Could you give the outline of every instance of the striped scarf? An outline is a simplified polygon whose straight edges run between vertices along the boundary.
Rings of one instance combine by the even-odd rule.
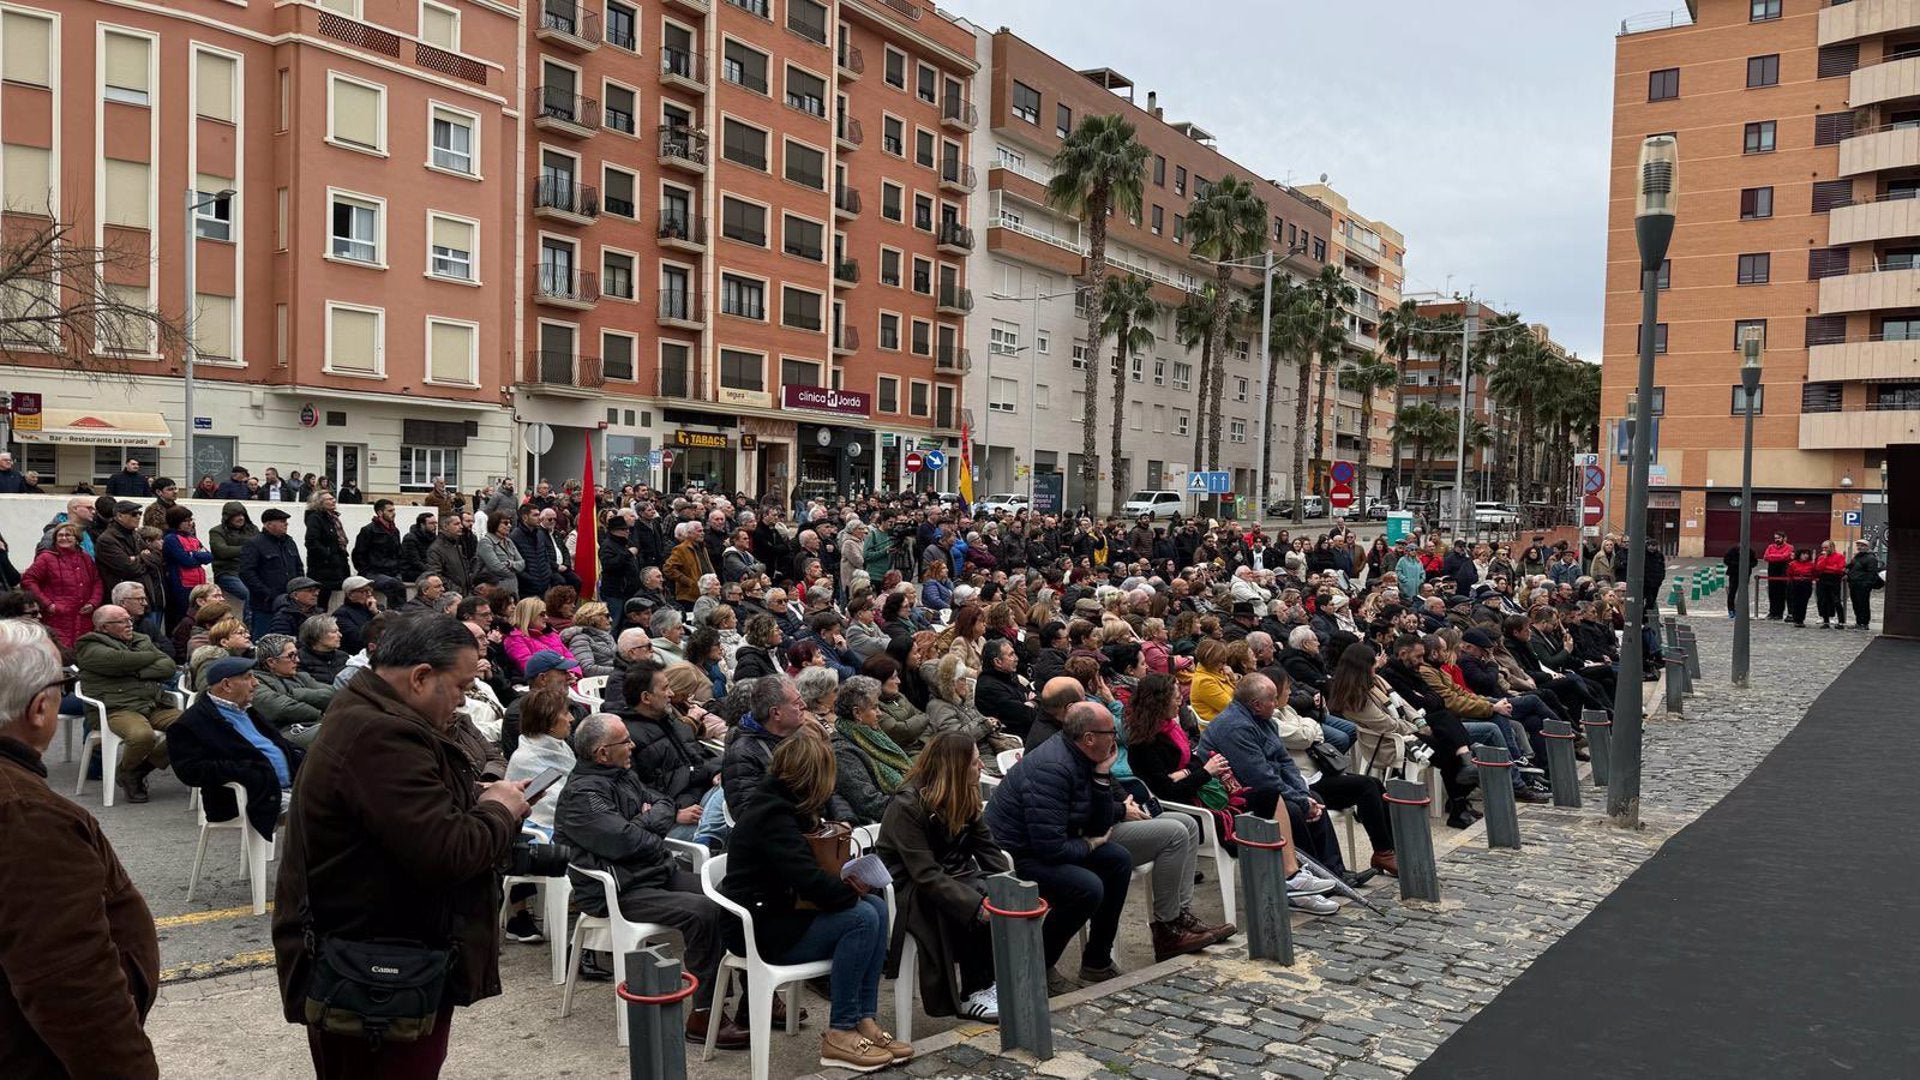
[[[837,731],[855,744],[869,758],[877,784],[883,793],[891,795],[899,788],[912,764],[912,758],[903,750],[878,726],[870,727],[855,720],[838,726]]]

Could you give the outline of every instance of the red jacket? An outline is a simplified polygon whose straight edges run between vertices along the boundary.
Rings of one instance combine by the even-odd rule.
[[[1810,560],[1804,561],[1796,559],[1788,564],[1787,575],[1788,580],[1792,582],[1810,581],[1814,578],[1816,563]]]
[[[1819,577],[1840,577],[1846,573],[1846,557],[1838,552],[1816,555],[1813,565],[1813,573]]]
[[[1793,545],[1785,543],[1770,544],[1764,551],[1763,560],[1770,564],[1784,564],[1790,562],[1794,555]]]
[[[56,546],[40,552],[22,576],[22,584],[39,598],[43,609],[43,621],[64,650],[71,653],[78,638],[91,630],[91,612],[102,600],[102,583],[95,561],[76,545],[64,551]]]

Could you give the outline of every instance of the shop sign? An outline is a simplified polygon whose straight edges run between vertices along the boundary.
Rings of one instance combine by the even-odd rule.
[[[836,415],[866,417],[870,415],[870,396],[863,392],[840,390],[824,387],[788,384],[783,386],[782,402],[783,408],[832,413]]]
[[[741,450],[750,453],[757,451],[758,447],[758,436],[756,433],[748,432],[741,435]]]
[[[677,428],[672,434],[673,444],[678,447],[693,448],[716,449],[724,450],[730,448],[730,438],[724,434],[692,431]]]
[[[771,408],[772,394],[762,391],[738,389],[722,386],[717,389],[717,403],[728,405],[761,408]]]

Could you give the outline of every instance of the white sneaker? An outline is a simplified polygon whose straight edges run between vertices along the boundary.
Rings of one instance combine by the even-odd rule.
[[[984,1022],[997,1023],[999,1016],[996,984],[975,992],[967,997],[959,1006],[959,1015]]]
[[[1287,888],[1290,896],[1316,896],[1333,891],[1337,888],[1337,883],[1325,878],[1319,877],[1303,867],[1287,880]]]
[[[1289,896],[1289,906],[1296,910],[1319,916],[1325,916],[1337,913],[1340,905],[1325,896],[1293,894]]]

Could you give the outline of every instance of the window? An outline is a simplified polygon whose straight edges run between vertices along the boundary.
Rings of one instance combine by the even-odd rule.
[[[603,122],[607,128],[630,135],[636,134],[637,129],[636,115],[638,104],[638,94],[631,88],[608,82],[603,89]]]
[[[1804,346],[1809,347],[1842,343],[1846,340],[1847,320],[1845,315],[1830,315],[1826,316],[1810,316],[1805,320],[1804,335]],[[1883,325],[1883,338],[1888,332],[1888,327]],[[1887,338],[1891,340],[1903,340],[1903,338]],[[1920,339],[1920,334],[1915,334],[1916,339]]]
[[[1775,148],[1776,121],[1746,123],[1744,130],[1743,153],[1750,154],[1772,152]]]
[[[721,73],[725,80],[757,93],[768,94],[768,55],[738,41],[728,40],[724,44]]]
[[[468,282],[475,281],[477,277],[475,265],[475,238],[478,226],[476,222],[441,214],[429,213],[429,241],[430,253],[429,272],[432,276]]]
[[[604,167],[602,189],[602,208],[609,214],[630,219],[637,219],[636,193],[637,179],[632,172],[609,165]]]
[[[909,398],[909,415],[917,417],[927,417],[930,412],[929,392],[930,384],[914,380],[910,383]]]
[[[759,247],[765,247],[767,243],[766,224],[767,208],[724,195],[721,200],[722,218],[722,235],[726,238]]]
[[[1035,348],[1037,353],[1041,355],[1050,355],[1050,333],[1045,330],[1037,330],[1035,336]]]
[[[1163,227],[1163,208],[1159,205],[1151,206],[1150,228],[1153,235],[1161,235]]]
[[[429,382],[473,385],[476,380],[478,341],[478,324],[429,317],[426,323],[427,345],[427,378]]]
[[[1671,259],[1664,259],[1656,275],[1656,289],[1662,291],[1671,289]]]
[[[935,165],[935,150],[936,140],[932,132],[922,129],[916,129],[915,158],[916,164],[932,169]]]
[[[1327,243],[1325,239],[1321,238],[1315,238],[1312,243],[1312,256],[1315,261],[1320,262],[1326,262]]]
[[[788,0],[788,28],[806,38],[822,45],[827,44],[827,8],[814,0]]]
[[[216,361],[230,361],[234,356],[234,300],[231,296],[197,293],[195,297],[195,312],[192,322],[194,350],[199,358]]]
[[[1017,413],[1018,382],[1013,379],[990,376],[988,390],[988,411],[1007,413]]]
[[[882,375],[877,378],[876,389],[876,411],[887,413],[899,413],[899,379],[894,376]]]
[[[1734,321],[1733,346],[1734,351],[1740,351],[1749,333],[1756,333],[1760,338],[1763,350],[1766,342],[1767,319],[1747,319]]]
[[[1851,204],[1853,183],[1849,178],[1839,180],[1815,181],[1812,186],[1811,212],[1818,214],[1829,212],[1833,209]]]
[[[883,285],[897,287],[901,286],[901,267],[902,253],[895,249],[882,247],[880,251],[880,280]]]
[[[1782,13],[1782,0],[1751,0],[1750,7],[1750,21],[1757,22],[1779,19]]]
[[[381,221],[383,206],[379,201],[337,193],[330,195],[331,205],[331,255],[335,258],[370,264],[381,263]]]
[[[883,116],[883,151],[898,157],[905,157],[904,130],[904,122],[897,117]]]
[[[105,203],[103,218],[105,224],[136,228],[149,228],[151,220],[151,185],[149,164],[108,158],[103,162]],[[44,202],[49,189],[45,185],[33,198],[36,206]],[[13,165],[11,150],[9,146],[9,165]]]
[[[1758,253],[1756,254],[1742,254],[1738,256],[1737,273],[1737,284],[1743,285],[1768,283],[1770,276],[1770,253]]]
[[[1153,384],[1161,387],[1166,384],[1168,361],[1163,358],[1155,358],[1153,372]]]
[[[471,115],[436,105],[431,107],[430,120],[431,153],[430,164],[435,168],[466,175],[474,175],[475,148],[474,144],[476,127]]]
[[[783,251],[787,254],[815,262],[824,261],[824,226],[820,223],[786,214],[783,218]]]
[[[767,132],[729,117],[723,121],[723,157],[728,161],[763,172],[768,170],[767,150],[768,146]]]
[[[1185,167],[1176,166],[1175,172],[1174,191],[1176,195],[1184,196],[1186,192],[1187,180],[1187,171]]]
[[[784,175],[787,180],[821,192],[826,189],[825,156],[823,152],[788,139],[783,145],[784,155]]]
[[[934,68],[923,63],[917,66],[915,95],[921,100],[932,105],[937,99],[937,93],[938,73]]]
[[[934,228],[934,203],[932,197],[916,193],[914,197],[914,227],[923,231],[932,232]]]
[[[1659,323],[1655,325],[1654,344],[1654,353],[1658,355],[1667,353],[1668,329],[1668,323]],[[1638,336],[1638,348],[1644,347],[1644,329]]]
[[[456,52],[460,51],[460,14],[458,10],[435,3],[421,3],[419,37],[428,44],[445,51]]]
[[[0,66],[0,78],[7,82],[43,87],[50,86],[52,20],[16,11],[0,12]],[[52,471],[46,470],[41,474],[48,477]]]
[[[196,181],[196,207],[194,213],[195,233],[199,238],[229,242],[232,238],[232,195],[221,196],[220,192],[232,190],[233,185],[231,180],[201,174]]]
[[[906,85],[906,71],[907,59],[904,53],[889,46],[884,49],[884,80],[888,86],[904,90]]]
[[[1836,145],[1843,140],[1852,136],[1855,129],[1854,113],[1850,110],[1836,113],[1826,113],[1815,116],[1814,126],[1814,142],[1816,146]]]
[[[1748,58],[1747,75],[1747,88],[1753,88],[1777,85],[1779,81],[1779,58],[1778,53]]]
[[[329,73],[329,139],[337,144],[376,153],[385,153],[384,87],[349,79],[336,73]]]
[[[608,43],[630,51],[637,51],[638,46],[636,10],[629,4],[611,0],[605,5],[605,35]]]
[[[1747,408],[1747,398],[1744,386],[1736,385],[1731,388],[1731,403],[1730,414],[1736,416],[1744,416]],[[1755,416],[1764,415],[1764,402],[1765,388],[1762,384],[1756,388],[1752,401],[1752,410]]]
[[[724,348],[720,350],[720,385],[727,388],[754,391],[765,391],[765,357],[759,354]]]
[[[1073,125],[1073,112],[1065,103],[1056,103],[1056,133],[1057,137],[1064,139],[1071,133]]]
[[[235,84],[236,64],[232,58],[211,53],[196,51],[194,58],[196,69],[195,109],[198,116],[231,124],[235,119]]]
[[[1176,244],[1184,243],[1185,223],[1186,220],[1184,215],[1174,214],[1173,225],[1172,238]]]
[[[149,105],[151,39],[127,34],[109,32],[104,35],[102,76],[103,82],[103,97],[108,101],[139,106]],[[40,35],[32,36],[25,44],[30,48],[37,44],[44,47],[46,38],[43,30]],[[11,31],[24,20],[8,17],[5,29]],[[9,43],[7,50],[9,70],[15,66],[11,59],[14,47]],[[46,82],[44,77],[40,81],[43,86]]]
[[[1769,218],[1773,216],[1773,187],[1767,187],[1742,189],[1740,196],[1740,217],[1744,220]]]
[[[1817,55],[1817,78],[1821,79],[1846,76],[1859,67],[1859,47],[1857,42],[1853,43],[1822,46]],[[1891,49],[1887,55],[1883,56],[1883,60],[1894,59]]]
[[[758,321],[765,321],[765,282],[724,273],[721,275],[722,297],[722,314]]]
[[[819,118],[826,119],[827,111],[825,102],[826,86],[825,81],[817,76],[790,65],[786,68],[786,103],[791,107]]]
[[[1813,280],[1847,274],[1850,270],[1850,249],[1844,247],[1813,249],[1808,252],[1808,279]]]
[[[1668,68],[1650,71],[1649,78],[1648,101],[1656,101],[1673,99],[1679,97],[1679,68]]]
[[[1020,331],[1018,325],[997,319],[991,321],[990,330],[989,351],[994,354],[1011,355],[1018,353]]]
[[[1249,379],[1242,377],[1235,377],[1234,402],[1246,402],[1249,386]]]
[[[1172,383],[1174,389],[1183,391],[1192,389],[1193,366],[1187,362],[1175,361],[1172,366]]]
[[[900,222],[904,220],[903,199],[903,190],[898,184],[882,181],[882,202],[881,209],[882,217],[889,221]]]
[[[1075,342],[1072,347],[1071,354],[1071,365],[1074,370],[1084,370],[1087,365],[1088,344],[1082,342]]]
[[[363,375],[380,375],[384,372],[383,332],[384,313],[381,309],[357,307],[330,303],[327,307],[327,335],[325,368],[328,372]]]
[[[458,490],[461,449],[449,447],[413,447],[402,447],[400,463],[400,485],[403,490],[427,491],[431,489],[436,478],[444,479],[450,490]]]
[[[1041,97],[1038,91],[1016,80],[1012,84],[1011,108],[1014,116],[1031,124],[1038,125],[1041,105]]]
[[[781,385],[812,386],[820,386],[820,364],[815,362],[782,357],[781,364]]]
[[[1228,438],[1230,443],[1245,443],[1247,439],[1247,421],[1239,419],[1231,419],[1228,426]]]
[[[820,293],[790,287],[783,289],[782,325],[798,329],[817,332],[823,328],[823,301]]]
[[[1178,436],[1190,435],[1191,415],[1189,410],[1176,408],[1173,412],[1174,420],[1174,433]]]
[[[1129,357],[1129,376],[1133,382],[1142,382],[1144,378],[1144,356],[1134,354]]]
[[[914,355],[931,356],[933,351],[932,344],[932,324],[927,320],[913,319],[910,325],[909,349]]]
[[[933,284],[932,263],[928,260],[917,256],[913,258],[912,269],[913,278],[912,285],[913,291],[925,295],[933,295]]]
[[[882,312],[879,317],[880,337],[880,347],[885,350],[897,352],[900,348],[900,315]]]
[[[635,255],[603,249],[602,254],[601,287],[603,297],[630,301],[637,298],[637,288],[635,270]]]

